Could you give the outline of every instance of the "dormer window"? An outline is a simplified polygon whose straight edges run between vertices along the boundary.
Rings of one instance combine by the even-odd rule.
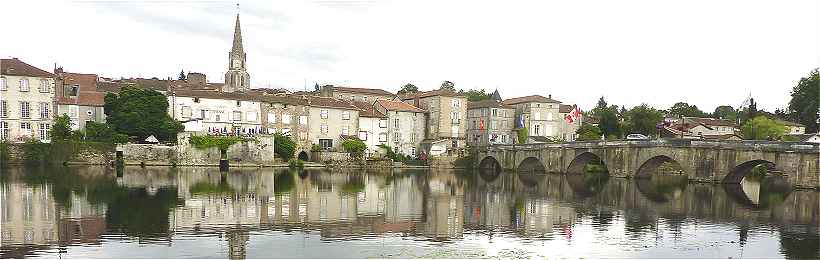
[[[236,106],[239,107],[241,107],[241,101],[237,100],[236,102]]]
[[[200,102],[200,98],[198,97],[194,97],[194,103],[199,103]]]

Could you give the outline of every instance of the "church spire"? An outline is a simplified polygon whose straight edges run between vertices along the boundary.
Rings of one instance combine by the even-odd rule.
[[[236,17],[235,26],[235,30],[233,40],[232,52],[237,53],[243,53],[242,38],[241,33],[240,22],[239,13],[237,13]]]

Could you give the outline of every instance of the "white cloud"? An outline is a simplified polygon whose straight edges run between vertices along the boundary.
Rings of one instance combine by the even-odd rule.
[[[395,90],[410,81],[424,89],[434,89],[442,80],[454,81],[459,88],[499,88],[504,98],[532,94],[552,95],[562,101],[589,107],[603,94],[611,104],[635,105],[644,102],[662,108],[684,100],[708,111],[721,104],[737,105],[751,92],[761,106],[770,110],[787,104],[790,90],[799,78],[820,65],[820,34],[814,33],[817,28],[816,10],[820,10],[820,1],[572,1],[325,1],[242,1],[242,29],[253,85],[301,89],[306,81],[309,88],[316,82]],[[206,73],[211,81],[221,81],[228,61],[235,10],[233,2],[207,1],[46,2],[3,1],[4,19],[27,22],[4,27],[4,40],[0,42],[0,55],[18,57],[50,70],[55,62],[69,70],[113,77],[173,77],[182,69]]]

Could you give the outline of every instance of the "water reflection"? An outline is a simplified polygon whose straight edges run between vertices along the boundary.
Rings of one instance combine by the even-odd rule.
[[[787,193],[780,199],[760,200],[760,185],[749,183],[731,187],[688,183],[678,175],[658,175],[648,179],[615,179],[602,175],[576,174],[562,175],[497,173],[491,174],[455,171],[388,171],[380,172],[267,169],[234,169],[227,173],[205,168],[125,168],[120,176],[110,170],[94,167],[53,168],[4,168],[2,175],[2,237],[0,251],[1,257],[47,256],[102,257],[353,257],[472,257],[481,256],[636,257],[818,257],[818,192],[796,191]],[[96,255],[87,248],[102,247],[103,255]],[[132,244],[141,245],[139,250],[130,249]]]

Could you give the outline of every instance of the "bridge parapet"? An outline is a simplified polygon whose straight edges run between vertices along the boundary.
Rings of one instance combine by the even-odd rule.
[[[628,140],[606,141],[555,143],[523,144],[497,145],[486,146],[488,151],[497,150],[529,150],[570,148],[577,149],[587,149],[607,147],[664,147],[687,148],[702,148],[725,149],[752,151],[772,151],[795,152],[820,154],[820,144],[812,143],[790,142],[758,141],[727,141],[705,140],[679,139],[656,139],[654,140]]]

